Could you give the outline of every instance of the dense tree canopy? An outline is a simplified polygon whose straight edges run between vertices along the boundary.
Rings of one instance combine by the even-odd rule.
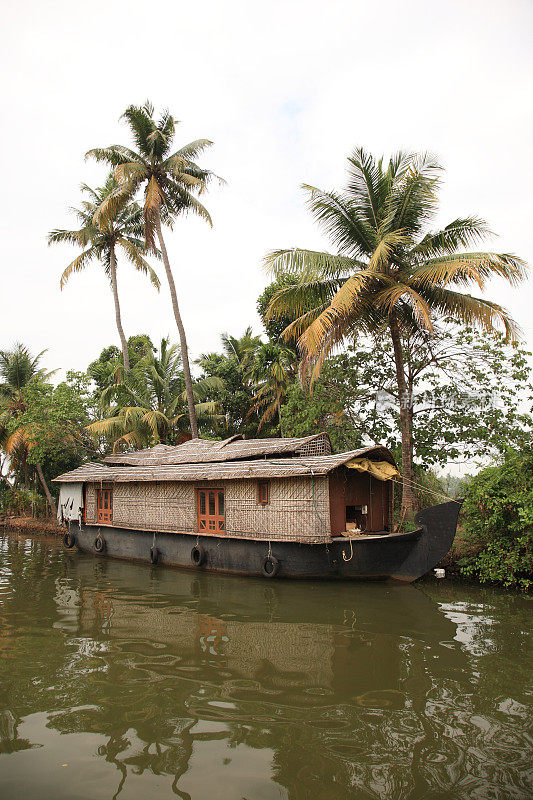
[[[527,352],[520,347],[507,344],[500,333],[482,334],[474,330],[445,326],[431,339],[418,337],[404,339],[403,346],[406,357],[406,371],[412,419],[415,463],[425,467],[469,460],[483,464],[489,459],[501,456],[509,446],[524,448],[533,441],[533,390]],[[344,352],[327,360],[319,377],[312,387],[295,383],[290,387],[287,401],[282,410],[282,428],[284,435],[302,436],[326,429],[338,449],[360,446],[368,442],[387,444],[401,458],[398,400],[392,347],[387,337],[360,341],[347,347]]]
[[[137,449],[159,443],[176,444],[188,437],[187,414],[187,399],[180,355],[178,346],[163,338],[159,350],[155,352],[150,342],[145,342],[145,355],[139,359],[134,368],[110,383],[100,394],[100,405],[103,412],[102,418],[93,422],[89,427],[90,433],[104,445],[111,442],[114,450],[125,447]],[[216,377],[194,381],[193,388],[197,419],[211,422],[219,419],[217,403],[207,398],[209,391],[217,388],[222,382]]]

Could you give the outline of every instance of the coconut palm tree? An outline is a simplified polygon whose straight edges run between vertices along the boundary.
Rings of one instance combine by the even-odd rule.
[[[52,244],[66,242],[83,248],[81,253],[66,267],[61,276],[60,285],[62,290],[72,274],[83,270],[94,260],[101,263],[109,280],[114,300],[116,324],[122,348],[124,367],[126,371],[130,368],[127,342],[122,325],[117,280],[117,250],[121,250],[137,271],[147,274],[153,286],[159,290],[160,285],[158,277],[144,257],[149,253],[159,255],[155,249],[148,246],[143,238],[143,214],[138,204],[130,202],[124,196],[114,207],[114,213],[109,215],[103,224],[97,225],[94,221],[95,212],[120,185],[111,173],[103,187],[95,190],[84,184],[81,190],[90,198],[83,201],[80,209],[71,209],[80,222],[80,228],[75,230],[53,230],[48,237],[48,243]]]
[[[261,337],[253,334],[252,327],[248,326],[241,337],[235,337],[226,333],[221,334],[221,339],[225,355],[229,358],[233,358],[240,366],[247,375],[257,352],[262,345]]]
[[[174,314],[179,333],[182,362],[186,388],[192,438],[198,438],[198,431],[186,335],[180,312],[175,284],[162,231],[163,223],[171,227],[176,216],[183,213],[194,213],[212,225],[210,214],[194,195],[204,191],[213,175],[210,171],[200,168],[193,160],[213,143],[205,139],[196,140],[171,153],[177,121],[166,110],[157,122],[154,118],[154,107],[147,102],[141,107],[129,106],[123,116],[129,125],[137,150],[119,145],[92,149],[86,155],[112,166],[120,186],[100,207],[95,217],[98,224],[104,225],[124,197],[133,197],[140,187],[144,185],[144,209],[145,235],[147,243],[152,247],[157,234],[169,286]]]
[[[159,443],[172,444],[185,432],[187,413],[187,397],[178,346],[163,337],[158,354],[148,347],[145,356],[124,378],[104,389],[101,395],[101,404],[104,409],[105,418],[89,425],[88,431],[97,438],[112,438],[114,451],[123,446],[139,448]],[[216,403],[205,399],[212,389],[222,388],[219,378],[208,377],[196,382],[193,387],[196,414],[199,420],[205,419],[211,422],[222,419]]]
[[[261,415],[257,430],[259,434],[264,425],[272,421],[277,417],[279,423],[281,423],[280,410],[289,385],[295,376],[296,358],[294,350],[275,343],[268,342],[262,344],[257,350],[249,369],[249,376],[256,392],[246,418],[256,412]]]
[[[41,351],[37,356],[32,356],[29,350],[20,343],[16,343],[12,351],[0,351],[0,445],[11,461],[19,464],[24,474],[26,485],[28,481],[28,466],[27,455],[30,447],[26,430],[19,428],[12,432],[10,422],[16,419],[26,411],[26,403],[24,397],[24,389],[33,381],[45,381],[55,373],[38,366],[40,361],[46,350]],[[44,476],[40,462],[36,463],[35,468],[51,509],[55,515],[55,504]]]
[[[271,252],[266,258],[266,267],[276,275],[290,274],[297,278],[297,285],[281,288],[272,299],[266,313],[266,319],[288,314],[295,320],[285,329],[284,336],[297,339],[304,365],[313,365],[312,378],[316,377],[327,354],[346,339],[387,329],[392,340],[400,404],[403,474],[403,511],[408,515],[417,507],[412,485],[412,434],[402,339],[402,333],[424,330],[432,334],[434,318],[445,317],[489,331],[502,326],[508,339],[517,338],[518,327],[504,308],[482,297],[474,297],[459,290],[474,283],[483,291],[489,277],[500,277],[515,285],[525,277],[525,264],[514,255],[485,252],[461,252],[462,248],[470,248],[489,233],[486,223],[477,217],[458,218],[441,230],[428,230],[428,225],[437,210],[437,193],[441,168],[432,157],[399,152],[387,163],[358,148],[348,159],[348,182],[343,192],[327,192],[304,184],[311,212],[338,252],[333,254],[296,248]]]

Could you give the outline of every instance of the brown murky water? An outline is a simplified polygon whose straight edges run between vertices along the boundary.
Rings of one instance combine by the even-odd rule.
[[[348,798],[379,800],[523,799],[533,797],[531,766],[528,630],[530,602],[529,598],[441,581],[408,586],[281,582],[211,576],[135,565],[63,552],[56,541],[7,536],[0,540],[0,793],[1,799],[146,800],[150,797],[217,800],[334,800]]]

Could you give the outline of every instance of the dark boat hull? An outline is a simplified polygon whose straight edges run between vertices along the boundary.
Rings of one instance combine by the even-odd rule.
[[[351,538],[337,537],[324,544],[310,544],[282,541],[269,541],[185,534],[122,529],[109,526],[73,525],[71,531],[75,538],[75,545],[83,552],[95,553],[95,541],[97,537],[103,540],[104,548],[100,555],[149,563],[153,546],[157,549],[157,562],[165,565],[198,570],[261,577],[264,559],[270,555],[279,561],[276,578],[387,580],[391,579],[410,582],[430,571],[450,549],[455,535],[460,503],[450,502],[420,511],[416,518],[419,529],[406,533]],[[204,562],[199,566],[193,563],[192,550],[197,544],[203,549]]]

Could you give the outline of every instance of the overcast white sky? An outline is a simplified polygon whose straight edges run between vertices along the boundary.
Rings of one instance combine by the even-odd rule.
[[[226,178],[227,186],[212,189],[205,200],[214,220],[214,230],[191,218],[180,221],[167,240],[193,357],[218,346],[222,330],[238,335],[250,322],[260,332],[255,300],[267,281],[260,262],[268,249],[293,246],[327,248],[305,209],[300,184],[304,181],[326,189],[342,186],[346,155],[359,144],[379,155],[403,148],[436,152],[446,169],[439,224],[470,213],[485,217],[500,237],[489,244],[533,261],[533,195],[531,188],[533,153],[533,3],[529,0],[289,0],[268,2],[153,0],[149,3],[132,0],[3,0],[1,66],[3,81],[1,170],[2,286],[0,349],[20,339],[34,351],[49,348],[44,362],[49,368],[84,369],[108,343],[117,343],[111,293],[101,270],[96,265],[59,290],[59,274],[75,254],[68,246],[46,247],[47,231],[73,224],[67,208],[79,202],[79,183],[100,184],[106,168],[83,161],[88,148],[114,143],[129,144],[126,126],[118,118],[127,105],[151,99],[158,109],[167,106],[179,121],[176,145],[204,136],[216,143],[201,162]],[[153,340],[176,333],[166,284],[159,295],[125,263],[118,269],[125,335],[147,332]],[[532,280],[518,291],[494,282],[487,294],[511,309],[533,345]]]

